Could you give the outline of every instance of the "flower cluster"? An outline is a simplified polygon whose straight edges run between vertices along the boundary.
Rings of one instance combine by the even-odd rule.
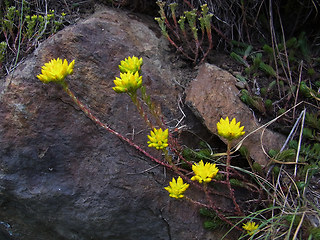
[[[217,174],[219,170],[216,166],[216,164],[206,163],[204,164],[202,160],[198,163],[195,163],[192,167],[192,169],[195,174],[196,175],[192,177],[191,180],[195,181],[195,180],[202,184],[202,182],[206,183],[210,182]]]
[[[159,129],[155,129],[154,127],[154,130],[150,132],[150,135],[148,135],[149,140],[147,143],[149,144],[148,147],[154,147],[159,150],[159,149],[163,149],[167,147],[168,145],[168,130],[167,128],[164,132],[161,128]]]
[[[135,93],[142,85],[142,76],[139,76],[139,74],[137,71],[134,75],[132,72],[128,72],[126,73],[120,73],[120,78],[115,77],[117,78],[114,81],[115,87],[113,87],[113,90],[117,93],[127,93],[127,92],[131,93]]]
[[[130,56],[124,60],[122,60],[120,65],[119,66],[120,72],[123,73],[131,72],[132,73],[136,73],[136,72],[140,73],[141,67],[143,63],[143,59],[142,58],[138,59],[138,58],[134,56],[131,58]]]
[[[215,177],[219,170],[216,166],[216,164],[206,163],[205,165],[202,160],[197,164],[195,163],[192,167],[192,169],[195,174],[196,175],[191,178],[191,180],[195,180],[199,182],[200,183],[204,182],[205,183],[209,182]],[[171,183],[170,181],[170,186],[164,188],[170,193],[169,195],[170,197],[177,198],[182,198],[183,196],[184,191],[188,188],[189,184],[183,184],[183,180],[179,177],[177,183],[175,179],[173,179]]]
[[[240,122],[236,122],[236,120],[234,117],[230,123],[228,116],[226,119],[221,118],[220,120],[221,121],[217,123],[217,127],[218,135],[219,135],[225,138],[229,141],[236,139],[245,134],[245,131],[243,131],[244,127],[240,127]]]
[[[179,176],[177,180],[177,182],[173,177],[172,181],[168,184],[170,185],[164,188],[164,189],[168,191],[169,192],[169,196],[173,198],[179,199],[184,197],[183,193],[184,193],[189,186],[189,184],[183,182],[182,178]]]
[[[113,87],[113,90],[118,93],[122,93],[135,94],[138,89],[142,86],[142,76],[140,76],[140,73],[141,67],[143,63],[143,59],[142,58],[138,59],[137,57],[133,56],[134,57],[129,57],[122,61],[120,65],[119,64],[120,74],[120,78],[115,77],[117,78],[114,80],[115,87]]]
[[[63,62],[62,59],[56,58],[58,59],[53,59],[42,67],[41,74],[37,75],[37,78],[44,83],[54,82],[59,83],[64,83],[64,80],[66,76],[72,74],[75,62],[75,60],[73,60],[69,65],[66,59]]]
[[[243,225],[243,229],[245,229],[249,235],[253,235],[256,231],[258,229],[259,225],[254,222],[247,222],[247,223]]]

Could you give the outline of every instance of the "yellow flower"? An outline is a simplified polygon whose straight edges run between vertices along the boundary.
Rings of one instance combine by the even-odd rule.
[[[126,73],[120,73],[120,78],[115,77],[117,78],[114,81],[115,87],[113,87],[113,90],[118,93],[127,93],[127,92],[131,93],[135,93],[137,89],[141,87],[142,85],[142,76],[139,76],[139,74],[137,71],[134,75],[132,72],[128,72]]]
[[[170,193],[169,196],[173,198],[179,199],[184,197],[183,193],[184,193],[189,186],[189,184],[183,182],[182,178],[179,176],[177,180],[177,181],[173,178],[171,182],[168,184],[171,185],[164,188],[164,189],[168,191]]]
[[[215,177],[219,170],[216,166],[216,164],[206,163],[205,166],[202,160],[197,164],[196,162],[192,167],[192,169],[195,174],[195,176],[190,179],[194,181],[195,180],[199,182],[200,183],[204,182],[207,183],[209,182]]]
[[[133,58],[129,57],[125,59],[126,60],[121,61],[121,65],[119,65],[120,72],[123,73],[132,72],[133,74],[137,72],[140,72],[142,64],[143,64],[143,60],[142,58],[138,59],[137,57],[133,56],[131,57]]]
[[[253,235],[258,228],[259,226],[259,224],[257,224],[254,222],[247,222],[247,223],[243,225],[243,229],[245,229],[248,233],[249,235]]]
[[[55,82],[59,83],[63,83],[65,77],[73,73],[74,63],[75,65],[75,60],[74,60],[68,65],[66,58],[63,62],[62,59],[56,58],[58,59],[53,59],[49,62],[42,66],[41,74],[37,75],[38,79],[44,83]]]
[[[231,122],[229,122],[229,118],[227,116],[225,120],[222,118],[221,117],[220,122],[217,123],[217,127],[218,135],[219,135],[225,138],[230,141],[234,139],[236,139],[245,134],[245,131],[243,131],[244,127],[245,126],[241,126],[240,128],[240,122],[236,122],[236,120],[234,117]]]
[[[159,150],[159,149],[163,149],[167,147],[168,145],[168,130],[167,128],[164,132],[161,128],[157,130],[157,129],[154,128],[154,130],[150,132],[150,135],[148,135],[149,140],[147,143],[149,144],[148,147],[154,147]]]

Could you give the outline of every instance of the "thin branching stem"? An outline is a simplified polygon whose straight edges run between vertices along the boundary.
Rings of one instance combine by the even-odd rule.
[[[150,154],[148,153],[139,146],[133,142],[128,138],[119,133],[100,121],[97,117],[95,117],[87,107],[80,101],[78,99],[74,94],[69,88],[66,84],[63,87],[65,91],[71,98],[76,105],[83,111],[85,115],[95,123],[104,129],[120,138],[122,140],[128,143],[128,144],[136,149],[155,162],[170,169],[172,169],[171,165],[160,160],[154,157]]]
[[[230,181],[230,170],[231,154],[231,141],[228,141],[227,146],[227,152],[226,169],[226,178],[227,186],[228,186],[231,198],[235,206],[236,211],[238,215],[243,215],[243,214],[237,202],[236,201],[234,193],[234,189],[232,189]]]

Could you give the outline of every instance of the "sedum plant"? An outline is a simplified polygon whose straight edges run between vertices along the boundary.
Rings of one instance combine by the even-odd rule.
[[[172,180],[169,184],[169,186],[163,188],[169,192],[169,196],[173,198],[180,199],[184,197],[184,193],[187,189],[189,186],[189,184],[183,182],[182,177],[181,179],[180,175],[176,181],[174,177]]]
[[[187,59],[191,61],[195,65],[203,62],[206,58],[213,46],[212,34],[211,29],[211,21],[213,14],[209,12],[207,4],[202,4],[200,13],[198,13],[196,9],[192,9],[189,11],[185,11],[183,15],[178,17],[176,15],[176,9],[178,5],[177,3],[171,3],[167,6],[170,7],[171,19],[168,18],[164,10],[166,3],[162,1],[157,1],[160,10],[159,11],[160,17],[156,17],[155,19],[158,23],[162,33],[164,37],[166,37],[170,44]]]
[[[216,166],[216,164],[206,163],[204,165],[203,160],[202,160],[198,163],[194,163],[194,165],[192,165],[192,169],[195,175],[190,179],[193,181],[198,181],[199,183],[203,183],[205,184],[211,182],[212,180],[217,174],[219,170]]]
[[[146,90],[143,86],[143,81],[140,73],[143,60],[133,56],[123,60],[119,66],[120,74],[120,78],[116,77],[114,81],[115,86],[112,89],[117,93],[124,93],[128,95],[136,106],[140,114],[144,119],[147,125],[151,130],[148,136],[148,146],[164,153],[164,159],[159,159],[153,156],[145,150],[106,124],[102,122],[92,114],[90,110],[80,101],[70,89],[66,80],[69,75],[73,74],[75,63],[73,59],[70,63],[65,59],[63,60],[59,58],[50,60],[42,66],[41,73],[36,76],[40,81],[46,84],[54,83],[60,85],[63,89],[87,116],[97,124],[109,132],[119,137],[157,163],[171,170],[178,175],[177,179],[173,178],[168,187],[164,188],[169,192],[169,196],[176,199],[185,199],[190,202],[199,206],[214,210],[219,218],[228,224],[233,225],[232,221],[228,220],[211,199],[211,195],[214,191],[207,185],[214,181],[219,171],[215,164],[201,160],[200,162],[191,162],[183,158],[178,149],[182,149],[170,133],[169,129],[161,119],[161,116],[157,115],[158,111],[154,110],[156,105],[151,101],[151,97],[147,95]],[[207,199],[207,203],[201,203],[184,195],[190,186],[193,186],[202,189]],[[192,168],[192,178],[186,169],[179,167],[176,161],[173,157],[174,153],[191,168]],[[238,135],[244,134],[243,129],[231,128],[231,132],[236,129]],[[151,117],[156,119],[155,123],[161,126],[154,127]],[[149,108],[147,113],[142,107],[143,103]],[[234,226],[239,230],[242,228]],[[143,97],[138,98],[138,94]],[[222,125],[223,129],[227,126]],[[232,198],[231,196],[225,196]]]
[[[143,78],[141,74],[141,68],[143,64],[143,59],[133,56],[121,61],[119,68],[119,77],[115,77],[113,90],[117,93],[129,96],[141,116],[150,130],[150,134],[146,138],[147,148],[162,152],[163,156],[159,158],[155,156],[95,117],[91,112],[75,95],[68,86],[67,77],[74,73],[75,60],[69,62],[65,59],[53,59],[45,63],[37,77],[42,82],[46,84],[54,83],[59,84],[86,116],[102,128],[115,135],[158,164],[170,170],[176,175],[164,189],[169,193],[169,197],[180,201],[185,200],[199,207],[201,215],[209,216],[212,220],[204,222],[207,229],[213,229],[222,226],[221,222],[230,226],[231,229],[236,229],[242,234],[239,240],[248,237],[253,240],[263,236],[269,237],[274,235],[273,228],[281,226],[287,226],[288,216],[299,210],[286,206],[288,200],[284,199],[284,195],[266,179],[256,173],[252,173],[240,168],[231,166],[232,153],[232,142],[244,136],[244,126],[234,118],[230,121],[229,117],[221,118],[217,125],[217,134],[227,142],[226,153],[210,154],[206,151],[197,157],[189,153],[190,158],[185,158],[182,153],[182,148],[163,120],[161,113],[151,99],[143,85]],[[253,196],[252,201],[259,207],[264,206],[261,210],[257,208],[249,209],[239,204],[235,194],[235,187],[249,191]],[[303,194],[309,181],[308,177],[314,169],[305,169],[305,180],[297,183],[298,194]],[[221,209],[214,200],[216,195],[228,200],[233,207],[226,210]],[[279,207],[274,203],[272,207],[265,207],[263,200],[264,195],[272,196]],[[195,199],[190,197],[188,192],[195,188],[203,192],[203,198]],[[272,171],[278,175],[272,175],[273,178],[280,178],[281,170],[278,166]],[[308,115],[308,121],[313,124],[318,122],[318,118]],[[218,184],[225,186],[225,191],[215,191]],[[315,144],[313,148],[316,156],[319,146]],[[302,146],[300,154],[305,154],[306,149]],[[290,227],[286,231],[289,237],[291,232]],[[283,151],[282,156],[287,156],[287,151]],[[293,225],[294,221],[293,217],[289,224]],[[216,160],[217,155],[222,158]],[[310,231],[311,237],[315,234]],[[147,106],[146,110],[141,106]],[[205,157],[205,161],[199,157]],[[244,154],[249,158],[248,153]],[[281,191],[285,191],[284,187]]]
[[[260,226],[254,222],[248,222],[244,224],[243,225],[243,229],[245,229],[250,236],[254,234],[258,228]]]
[[[6,1],[3,9],[0,9],[0,13],[2,17],[0,20],[0,27],[2,34],[0,40],[6,44],[1,44],[0,51],[0,62],[4,63],[4,61],[8,62],[13,58],[15,58],[14,65],[16,65],[18,60],[25,54],[30,53],[40,42],[61,29],[64,22],[66,14],[64,13],[58,14],[53,10],[49,10],[43,14],[32,14],[33,12],[30,7],[31,3],[24,0],[18,2]],[[11,71],[11,68],[16,66],[11,66],[7,68]]]
[[[69,75],[73,73],[74,63],[75,65],[75,60],[73,60],[69,65],[67,60],[62,61],[62,59],[56,58],[58,59],[53,59],[42,67],[41,74],[37,75],[37,78],[44,83],[54,82],[60,84],[65,88],[67,87],[67,83],[65,82],[65,78]]]

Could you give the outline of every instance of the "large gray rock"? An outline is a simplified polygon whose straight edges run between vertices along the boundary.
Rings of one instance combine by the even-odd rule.
[[[134,137],[134,141],[146,149],[147,135],[150,131],[144,125],[135,108],[126,95],[117,95],[112,89],[114,77],[118,75],[118,63],[126,57],[134,55],[144,58],[143,73],[144,81],[154,100],[161,103],[166,119],[177,117],[178,92],[174,86],[173,81],[182,81],[186,73],[175,70],[168,61],[168,53],[163,52],[159,38],[150,28],[158,29],[153,21],[119,11],[107,9],[84,21],[58,32],[39,47],[35,53],[18,66],[15,72],[0,82],[0,188],[0,215],[1,227],[11,233],[14,239],[25,240],[47,240],[74,239],[78,240],[101,239],[145,240],[160,239],[166,240],[195,239],[213,239],[203,230],[197,207],[186,202],[169,199],[168,194],[162,187],[167,186],[172,176],[166,176],[162,168],[118,138],[100,128],[83,114],[59,86],[52,84],[42,84],[36,77],[42,65],[53,58],[75,59],[74,74],[68,77],[69,86],[97,117],[127,137]]]

